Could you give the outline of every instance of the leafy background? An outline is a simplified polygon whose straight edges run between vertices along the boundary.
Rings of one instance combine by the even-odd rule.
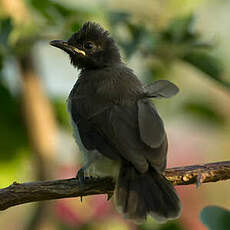
[[[79,72],[71,67],[67,56],[62,52],[49,46],[49,41],[55,39],[66,39],[86,21],[90,20],[98,22],[108,29],[119,45],[125,63],[146,83],[159,79],[168,79],[179,86],[180,92],[176,97],[169,100],[160,100],[155,102],[165,122],[169,140],[168,167],[180,166],[210,162],[228,160],[230,145],[230,86],[229,69],[230,54],[229,45],[230,35],[228,23],[229,19],[230,1],[204,0],[148,0],[144,1],[130,0],[93,0],[82,1],[66,0],[0,0],[0,99],[1,103],[0,120],[0,187],[9,186],[14,180],[19,182],[73,177],[81,164],[81,157],[74,142],[65,103],[68,94]],[[107,202],[104,195],[84,198],[82,203],[77,199],[68,199],[23,205],[1,212],[0,225],[2,229],[16,230],[36,229],[59,230],[80,229],[110,229],[118,230],[135,229],[178,230],[229,229],[229,218],[230,200],[227,196],[230,192],[230,187],[228,181],[210,184],[204,184],[198,189],[193,186],[181,186],[177,188],[182,201],[183,209],[180,219],[163,224],[158,224],[150,218],[145,224],[137,226],[123,219],[114,209],[111,203]]]

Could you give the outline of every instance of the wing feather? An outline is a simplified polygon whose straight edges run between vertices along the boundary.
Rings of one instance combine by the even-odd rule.
[[[164,140],[165,138],[165,132],[164,128],[163,123],[156,110],[153,106],[148,100],[144,99],[138,101],[138,121],[140,133],[140,136],[144,143],[151,147],[152,148],[156,148],[160,146]]]

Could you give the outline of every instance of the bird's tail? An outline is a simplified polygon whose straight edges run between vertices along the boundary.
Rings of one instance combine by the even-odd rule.
[[[148,214],[155,218],[157,221],[163,222],[168,219],[172,219],[177,218],[180,214],[181,206],[180,201],[172,184],[162,175],[157,172],[154,168],[150,167],[146,173],[142,174],[137,171],[132,165],[123,163],[121,166],[119,175],[117,180],[115,194],[115,199],[116,205],[119,211],[124,214],[125,217],[132,220],[137,223],[139,223],[145,220]]]

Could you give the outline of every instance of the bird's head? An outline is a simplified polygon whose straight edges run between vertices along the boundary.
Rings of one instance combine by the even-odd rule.
[[[108,32],[103,29],[99,24],[91,22],[86,22],[78,32],[74,33],[68,41],[56,40],[50,42],[51,45],[59,48],[63,50],[69,54],[72,64],[80,69],[91,69],[102,68],[106,66],[112,65],[121,61],[119,50],[114,41],[110,36]]]

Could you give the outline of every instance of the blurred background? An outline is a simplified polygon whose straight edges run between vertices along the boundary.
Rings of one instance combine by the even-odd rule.
[[[181,166],[219,161],[229,160],[230,141],[230,31],[229,27],[230,17],[230,0],[144,0],[77,0],[0,0],[0,167],[0,188],[7,186],[15,181],[20,182],[69,178],[74,176],[81,165],[81,156],[73,138],[66,107],[66,100],[70,91],[78,76],[78,71],[70,66],[68,56],[63,52],[50,46],[48,41],[56,39],[66,39],[80,28],[83,23],[89,20],[97,22],[110,31],[120,47],[124,61],[145,84],[158,79],[168,79],[180,87],[180,93],[172,99],[154,101],[165,123],[169,140],[168,167]],[[181,217],[177,220],[159,225],[151,218],[144,224],[137,226],[125,220],[115,211],[111,201],[106,201],[106,195],[84,197],[82,204],[79,198],[57,200],[16,206],[0,213],[0,229],[15,230],[89,230],[93,229],[102,230],[139,230],[202,230],[207,229],[200,219],[200,211],[208,205],[216,205],[230,210],[230,186],[228,181],[200,185],[199,190],[194,186],[178,186],[177,190],[182,201],[183,209]],[[214,218],[217,214],[216,208],[212,213]]]

